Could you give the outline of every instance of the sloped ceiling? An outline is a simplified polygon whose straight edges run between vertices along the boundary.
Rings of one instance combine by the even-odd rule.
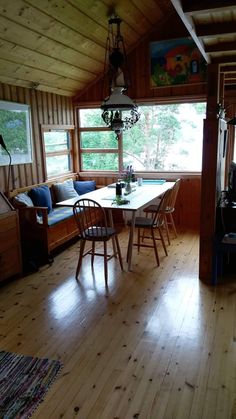
[[[224,77],[225,87],[236,86],[236,1],[230,0],[171,0],[176,11],[205,58],[207,63],[220,63],[220,69]]]
[[[207,62],[217,61],[223,63],[226,82],[232,85],[236,83],[236,1],[224,0],[220,1],[200,0],[96,0],[0,0],[0,82],[24,87],[37,88],[41,90],[75,97],[100,77],[103,71],[108,24],[108,19],[114,12],[122,19],[121,30],[125,41],[127,53],[136,47],[143,38],[154,31],[158,24],[166,20],[167,16],[179,15],[191,35],[199,47]]]

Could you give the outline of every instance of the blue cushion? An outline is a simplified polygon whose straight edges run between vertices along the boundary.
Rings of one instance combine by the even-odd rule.
[[[92,180],[94,181],[74,181],[74,187],[77,193],[80,195],[86,194],[86,193],[94,191],[96,188],[96,181]]]
[[[35,206],[47,207],[48,208],[48,212],[52,211],[52,201],[50,191],[48,186],[47,185],[43,185],[38,187],[37,187],[30,190],[29,194]]]
[[[61,222],[62,221],[69,218],[73,217],[73,208],[69,207],[55,207],[52,212],[48,215],[48,223],[49,227]]]

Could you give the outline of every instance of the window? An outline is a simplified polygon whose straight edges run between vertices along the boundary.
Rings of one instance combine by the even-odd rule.
[[[4,101],[0,101],[0,133],[2,136],[6,147],[11,156],[11,163],[15,165],[16,164],[21,164],[28,163],[32,162],[31,141],[31,129],[30,108],[28,105],[17,103]],[[4,166],[9,164],[9,158],[5,150],[0,146],[0,165]]]
[[[116,137],[113,132],[106,127],[101,117],[101,109],[80,109],[79,112],[80,138],[80,165],[82,170],[90,170],[94,171],[99,170],[104,171],[118,171],[119,167],[118,162],[118,153],[119,151]]]
[[[206,103],[194,103],[192,104],[177,104],[144,106],[140,106],[141,117],[136,125],[123,133],[123,161],[124,167],[131,163],[135,170],[142,171],[201,171],[202,157],[203,127],[203,121],[205,117]]]
[[[157,105],[139,106],[141,115],[140,119],[131,129],[124,131],[121,141],[117,141],[114,133],[102,126],[101,109],[89,109],[79,110],[80,120],[80,130],[81,166],[82,170],[107,170],[120,171],[125,167],[131,164],[136,171],[151,171],[161,172],[166,171],[170,172],[177,171],[200,172],[202,161],[203,123],[206,111],[206,103],[198,103]]]
[[[63,126],[63,128],[59,128],[57,129],[48,127],[46,128],[42,127],[43,138],[45,157],[45,166],[47,178],[51,178],[60,174],[65,174],[71,172],[73,167],[72,162],[72,128]]]

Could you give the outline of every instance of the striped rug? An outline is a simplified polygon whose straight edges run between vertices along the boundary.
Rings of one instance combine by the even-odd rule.
[[[0,351],[0,419],[14,419],[18,418],[22,419],[26,419],[30,417],[38,405],[43,399],[50,386],[58,374],[62,367],[62,364],[56,360],[42,359],[34,357],[11,353],[4,351]]]

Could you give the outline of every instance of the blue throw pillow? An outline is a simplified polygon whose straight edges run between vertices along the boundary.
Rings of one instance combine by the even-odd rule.
[[[48,212],[52,211],[52,201],[50,191],[48,186],[47,185],[43,185],[38,187],[37,187],[30,190],[29,194],[35,206],[47,207],[48,208]]]
[[[92,180],[94,181],[74,181],[74,187],[77,193],[80,195],[86,194],[86,193],[94,191],[96,188],[96,181]]]

